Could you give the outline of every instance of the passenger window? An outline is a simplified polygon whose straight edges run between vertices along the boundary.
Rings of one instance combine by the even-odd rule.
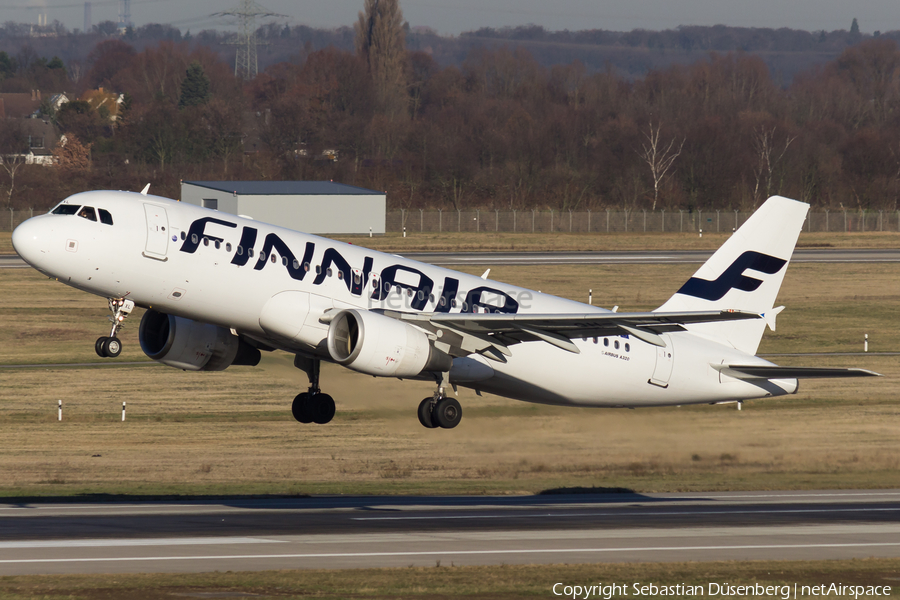
[[[295,270],[299,270],[300,266],[298,261],[295,258],[292,263],[293,269]]]
[[[337,273],[338,278],[339,280],[343,280],[343,272],[339,270]]]
[[[309,262],[305,262],[303,265],[304,271],[307,272],[310,270],[310,266]]]
[[[230,243],[226,243],[226,250],[227,252],[231,252],[232,248],[232,246]]]
[[[52,211],[52,214],[65,215],[73,215],[77,213],[80,207],[77,205],[73,205],[63,204],[60,205]]]
[[[191,237],[191,241],[194,245],[198,244],[199,240],[197,234],[192,234]]]
[[[221,244],[219,240],[216,240],[215,243],[215,248],[220,250]]]
[[[605,347],[607,347],[609,346],[609,342],[608,338],[604,338],[603,343]]]
[[[253,248],[250,248],[247,250],[248,256],[252,258],[254,256],[254,252]]]
[[[282,264],[283,266],[287,266],[287,259],[286,257],[282,257]]]
[[[208,237],[204,237],[203,240],[203,244],[204,246],[208,246],[209,244],[209,239]]]
[[[99,211],[100,222],[109,225],[113,225],[113,220],[111,214],[107,211],[101,208]],[[182,232],[182,236],[184,235]]]
[[[614,343],[614,347],[617,351],[619,349],[620,345],[619,341],[617,340],[615,340]]]
[[[182,241],[186,239],[186,232],[182,231],[181,232],[180,236]]]
[[[85,206],[78,212],[78,216],[96,222],[97,220],[94,208],[89,206]]]
[[[277,258],[275,254],[273,252],[270,256],[271,261],[270,262],[274,264],[275,263]]]
[[[237,254],[238,256],[242,256],[243,254],[243,248],[240,244],[238,247],[237,245]]]
[[[328,277],[331,277],[333,273],[332,269],[330,268],[328,268],[326,272]]]
[[[626,352],[630,352],[630,345],[629,343],[625,343],[624,348]]]

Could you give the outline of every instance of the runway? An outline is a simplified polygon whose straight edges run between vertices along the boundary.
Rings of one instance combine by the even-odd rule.
[[[203,499],[163,502],[57,503],[0,504],[0,575],[45,573],[186,572],[285,569],[458,565],[779,559],[840,559],[870,557],[900,557],[900,490],[757,493],[747,492],[701,494],[588,494],[499,497],[324,497],[285,499]]]

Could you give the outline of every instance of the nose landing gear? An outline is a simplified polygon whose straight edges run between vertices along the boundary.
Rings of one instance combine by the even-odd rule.
[[[119,329],[123,324],[124,321],[134,308],[134,301],[123,298],[109,298],[108,303],[109,309],[113,314],[109,318],[112,324],[109,337],[99,337],[95,343],[95,350],[99,357],[104,357],[115,358],[121,353],[122,347],[121,341],[116,337]]]

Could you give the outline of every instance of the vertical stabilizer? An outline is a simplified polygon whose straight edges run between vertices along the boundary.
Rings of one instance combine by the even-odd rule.
[[[764,313],[772,310],[809,207],[808,204],[774,195],[766,201],[713,255],[658,311],[690,311],[731,309]],[[766,319],[749,321],[695,324],[687,328],[692,331],[717,338],[744,352],[755,354],[766,325]]]

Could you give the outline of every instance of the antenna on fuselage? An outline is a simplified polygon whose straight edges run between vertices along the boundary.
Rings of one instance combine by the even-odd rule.
[[[146,196],[149,190],[151,184],[149,182],[143,189],[140,193]]]

